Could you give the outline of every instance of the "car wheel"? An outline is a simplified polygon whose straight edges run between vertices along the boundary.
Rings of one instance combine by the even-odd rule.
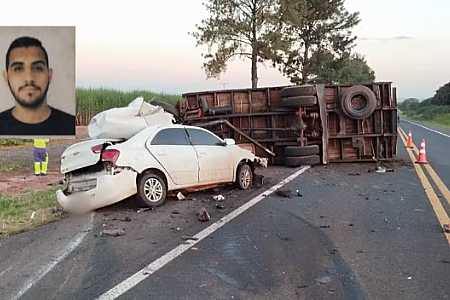
[[[307,96],[316,95],[316,89],[314,85],[303,85],[301,86],[294,86],[283,88],[280,93],[281,97],[286,97],[303,96]]]
[[[145,174],[139,179],[138,188],[138,195],[142,203],[146,206],[150,207],[154,207],[161,206],[165,202],[166,198],[167,190],[166,183],[160,175],[150,172]]]
[[[240,189],[245,190],[250,189],[253,183],[253,173],[252,169],[250,165],[246,163],[242,163],[244,164],[240,164],[240,165],[237,172],[237,183]]]
[[[298,146],[289,146],[285,147],[284,152],[285,156],[291,157],[298,156],[307,156],[312,155],[319,154],[319,146],[317,145],[309,145],[307,146],[302,146],[304,147]]]
[[[290,107],[297,108],[301,106],[311,106],[317,104],[317,97],[315,96],[294,96],[292,97],[286,97],[281,99],[281,101],[280,106],[285,107]]]
[[[320,157],[317,155],[312,155],[308,156],[304,156],[290,157],[285,157],[285,165],[291,167],[296,167],[304,165],[315,165],[320,164]]]
[[[359,85],[355,85],[346,90],[341,99],[341,107],[343,112],[349,117],[355,119],[364,119],[369,117],[375,110],[377,105],[377,101],[376,96],[372,90],[365,86]]]

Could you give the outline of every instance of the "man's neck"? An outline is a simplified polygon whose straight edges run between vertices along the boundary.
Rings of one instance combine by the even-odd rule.
[[[34,124],[40,123],[43,122],[48,119],[51,113],[51,110],[47,103],[43,103],[42,105],[37,108],[28,108],[18,105],[17,104],[13,110],[12,109],[12,114],[15,119],[23,123]]]

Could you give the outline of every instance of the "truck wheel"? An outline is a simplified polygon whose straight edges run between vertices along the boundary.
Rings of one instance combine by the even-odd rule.
[[[303,156],[289,157],[285,157],[285,165],[291,167],[296,167],[304,165],[315,165],[320,164],[320,157],[317,155],[312,155],[308,156]]]
[[[281,99],[281,101],[280,106],[287,107],[292,107],[297,108],[301,106],[311,106],[317,104],[317,97],[315,96],[294,96],[292,97],[285,97]]]
[[[251,166],[247,163],[243,163],[239,165],[237,172],[236,182],[240,189],[245,190],[246,190],[250,189],[253,183],[253,172]]]
[[[155,207],[160,206],[164,203],[166,199],[167,189],[166,184],[163,178],[159,175],[152,172],[148,172],[141,176],[138,183],[138,192],[139,200],[141,200],[142,204],[148,207]]]
[[[294,86],[283,88],[280,93],[280,96],[283,97],[305,96],[317,95],[316,94],[316,89],[314,85],[303,85],[301,86]]]
[[[308,146],[302,146],[304,147],[298,146],[288,146],[284,148],[284,152],[285,156],[289,157],[302,156],[307,156],[312,155],[319,154],[319,146],[317,145],[310,145]]]
[[[377,105],[377,101],[376,96],[373,91],[366,87],[361,85],[355,85],[346,90],[341,99],[341,107],[343,112],[349,117],[355,119],[364,119],[370,116],[375,110]]]

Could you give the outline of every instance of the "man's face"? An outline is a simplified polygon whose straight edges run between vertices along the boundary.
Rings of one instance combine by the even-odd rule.
[[[37,108],[44,102],[52,75],[52,70],[47,67],[44,53],[39,47],[30,47],[14,48],[10,53],[8,70],[5,72],[5,76],[11,91],[18,104],[24,107],[31,108]]]

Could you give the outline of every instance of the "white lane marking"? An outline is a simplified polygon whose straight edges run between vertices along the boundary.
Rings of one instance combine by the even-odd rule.
[[[67,245],[61,252],[56,255],[55,254],[56,258],[46,265],[41,268],[31,276],[31,279],[25,282],[22,287],[12,299],[16,300],[22,296],[34,285],[38,282],[49,272],[60,262],[64,260],[68,255],[80,245],[82,241],[88,233],[93,228],[93,223],[94,213],[91,213],[89,221],[84,227]]]
[[[117,298],[160,269],[173,260],[220,228],[271,194],[303,173],[311,167],[309,166],[305,166],[276,185],[260,194],[211,225],[201,231],[194,236],[194,240],[189,240],[173,249],[151,263],[133,275],[100,296],[96,299],[103,300],[108,300]]]
[[[418,123],[407,120],[402,119],[402,121],[405,121],[406,122],[417,126],[430,131],[436,133],[445,137],[450,138],[450,135],[445,134],[436,130],[429,128]]]

